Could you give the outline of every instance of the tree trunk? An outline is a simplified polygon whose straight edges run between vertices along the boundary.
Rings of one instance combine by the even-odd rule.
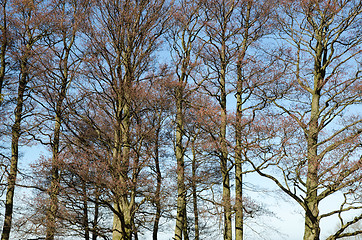
[[[69,70],[68,65],[68,60],[71,48],[74,42],[74,34],[69,45],[65,50],[64,59],[60,59],[60,65],[62,69],[62,77],[61,81],[60,92],[56,104],[55,118],[54,135],[52,145],[52,159],[51,180],[50,193],[49,191],[50,199],[50,206],[47,212],[46,240],[54,240],[56,229],[56,221],[58,213],[58,200],[60,180],[59,169],[58,165],[60,150],[60,141],[61,127],[63,115],[63,103],[66,98],[68,85],[69,83],[68,74]]]
[[[3,17],[3,25],[1,26],[0,27],[2,38],[1,44],[0,61],[1,66],[0,67],[0,106],[3,100],[2,91],[4,84],[5,77],[6,63],[5,59],[6,57],[6,52],[8,43],[7,34],[7,22],[6,5],[7,1],[3,1],[2,5]]]
[[[131,240],[132,238],[132,228],[133,224],[132,220],[132,211],[130,208],[131,204],[127,198],[128,197],[122,196],[120,200],[115,204],[115,208],[118,213],[119,214],[114,214],[113,229],[113,233],[112,240]]]
[[[82,184],[82,194],[83,200],[82,198],[83,204],[83,222],[84,234],[84,238],[85,240],[89,240],[90,238],[89,224],[88,213],[88,203],[87,190],[86,185],[83,181]]]
[[[182,240],[182,235],[185,229],[186,215],[185,217],[186,207],[186,197],[184,169],[184,152],[182,140],[184,132],[183,106],[183,95],[182,86],[178,86],[176,94],[176,106],[177,110],[176,117],[176,149],[177,171],[177,189],[178,194],[177,199],[177,213],[176,220],[175,235],[174,240]]]
[[[307,192],[305,201],[306,205],[305,221],[305,225],[304,240],[319,240],[320,231],[319,222],[318,215],[319,217],[318,201],[317,197],[318,179],[318,174],[319,162],[317,156],[318,129],[318,123],[319,101],[320,96],[318,90],[312,97],[312,101],[311,118],[309,126],[309,130],[307,138],[308,156],[307,155],[308,163],[308,169],[306,185]]]
[[[115,130],[115,145],[113,153],[114,166],[117,170],[116,177],[120,178],[120,183],[125,186],[121,186],[122,192],[118,193],[117,199],[115,203],[115,208],[118,214],[114,213],[113,230],[113,235],[112,240],[131,240],[132,236],[133,216],[134,212],[133,211],[134,199],[128,199],[129,195],[127,183],[128,185],[129,179],[128,175],[130,158],[130,135],[131,117],[130,106],[131,100],[129,95],[131,80],[132,79],[127,73],[123,85],[123,94],[119,97],[117,111],[118,129]]]
[[[50,205],[47,211],[46,236],[46,240],[54,240],[56,229],[56,220],[58,213],[58,199],[60,179],[59,173],[58,162],[59,152],[60,132],[61,124],[60,111],[57,111],[55,118],[54,138],[53,143],[53,150],[52,148],[53,154],[52,160],[51,175],[51,183],[49,195],[50,195]]]
[[[220,81],[220,86],[219,86],[221,94],[220,95],[221,118],[220,133],[220,145],[221,149],[220,156],[220,162],[223,184],[223,194],[224,216],[224,240],[232,240],[232,221],[231,202],[230,183],[230,179],[228,165],[228,153],[226,136],[227,120],[227,112],[226,105],[227,101],[226,86],[226,71],[227,67],[226,58],[226,44],[224,40],[222,41],[221,58]]]
[[[184,215],[183,230],[183,239],[185,240],[189,240],[188,224],[187,216],[186,201],[185,199]]]
[[[56,220],[58,212],[58,204],[59,184],[59,171],[58,167],[54,164],[52,167],[51,172],[51,176],[50,197],[50,204],[49,208],[47,212],[46,235],[46,240],[54,240],[54,238],[56,230]]]
[[[319,161],[317,149],[319,131],[319,121],[320,111],[319,107],[321,94],[322,83],[325,76],[325,70],[322,68],[324,64],[325,58],[324,54],[326,54],[322,41],[322,36],[317,34],[316,55],[314,66],[314,89],[312,93],[311,112],[310,120],[308,125],[309,129],[306,135],[307,145],[307,152],[308,168],[306,184],[306,195],[305,202],[306,206],[305,219],[305,225],[304,240],[319,240],[320,232],[319,219],[318,196],[317,190],[319,185],[318,175],[319,165]]]
[[[312,100],[312,108],[311,119],[309,127],[308,142],[308,169],[306,185],[307,192],[305,201],[307,209],[305,215],[305,225],[304,240],[319,240],[320,230],[318,217],[319,213],[317,196],[318,180],[318,168],[319,163],[317,157],[317,149],[318,129],[317,131],[318,123],[318,119],[317,115],[319,110],[319,95],[314,93]]]
[[[242,98],[243,86],[243,80],[242,71],[243,63],[247,49],[247,45],[249,38],[249,28],[250,14],[252,5],[252,1],[248,1],[245,23],[245,30],[243,36],[243,40],[240,52],[239,52],[237,64],[237,82],[236,101],[237,99],[236,108],[236,116],[235,137],[236,141],[235,158],[235,240],[243,240],[244,231],[243,224],[244,226],[243,201],[243,191],[242,183],[243,185],[242,160],[242,139],[241,132],[243,127],[241,122],[243,111],[242,106],[243,102]]]
[[[161,216],[161,198],[160,200],[161,194],[162,177],[161,173],[159,159],[159,140],[160,126],[156,129],[156,133],[155,135],[156,139],[155,144],[155,158],[156,178],[156,188],[155,197],[156,211],[154,224],[153,229],[153,240],[157,240],[158,239],[158,235],[159,223]]]
[[[235,135],[236,139],[235,160],[235,240],[243,240],[243,199],[242,186],[243,182],[242,177],[242,151],[241,132],[241,128],[242,106],[242,98],[241,94],[242,90],[242,82],[241,77],[238,77],[237,89],[237,93],[236,95],[237,99],[236,122],[236,130]],[[238,66],[238,75],[241,70]]]
[[[98,226],[99,210],[99,195],[97,189],[96,192],[94,207],[94,216],[92,226],[92,240],[97,240],[98,232],[97,233]]]
[[[11,151],[12,153],[9,173],[7,181],[8,186],[7,187],[6,197],[5,204],[5,208],[4,223],[2,233],[2,240],[9,240],[12,223],[14,193],[17,175],[18,169],[19,147],[19,140],[21,133],[21,122],[23,115],[24,93],[28,82],[27,63],[27,59],[21,60],[21,75],[18,87],[18,93],[17,102],[15,110],[15,119],[14,123],[12,127],[12,136]]]
[[[242,98],[241,94],[242,90],[242,81],[239,77],[237,85],[237,99],[236,122],[236,131],[235,135],[236,139],[235,163],[235,240],[243,240],[243,197],[242,186],[243,182],[242,175],[242,153],[241,132],[241,128],[242,106]],[[239,67],[238,70],[239,72]]]
[[[197,200],[197,183],[196,178],[197,180],[196,172],[197,168],[196,161],[196,150],[194,145],[195,139],[194,139],[192,143],[192,152],[193,156],[192,167],[192,191],[193,201],[194,221],[194,225],[195,231],[194,229],[195,240],[199,240],[200,239],[199,226],[199,216]]]

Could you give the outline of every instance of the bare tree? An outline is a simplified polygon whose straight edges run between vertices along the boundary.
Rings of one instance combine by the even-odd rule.
[[[224,240],[232,240],[232,211],[231,194],[230,171],[232,168],[229,161],[229,153],[227,137],[228,118],[227,107],[227,96],[230,90],[227,86],[228,79],[227,76],[230,71],[231,62],[235,55],[235,46],[232,42],[238,30],[238,26],[234,26],[234,22],[235,16],[234,12],[238,5],[238,1],[232,0],[223,0],[221,1],[209,1],[205,2],[206,21],[205,34],[206,35],[204,39],[206,42],[204,56],[205,62],[213,73],[209,86],[205,89],[209,94],[215,98],[219,105],[221,114],[220,119],[219,132],[217,138],[219,142],[218,150],[218,154],[220,161],[220,170],[222,174],[223,197],[224,233]]]
[[[186,109],[189,107],[187,101],[194,90],[190,90],[190,82],[195,80],[195,70],[198,66],[198,60],[200,51],[197,47],[198,36],[203,26],[201,19],[201,13],[202,1],[196,1],[192,2],[186,1],[179,1],[176,9],[174,13],[173,25],[169,32],[169,42],[172,48],[171,54],[174,62],[176,80],[174,94],[176,104],[175,129],[176,134],[175,143],[175,152],[177,164],[177,189],[178,193],[177,200],[177,211],[175,231],[175,240],[189,239],[187,228],[187,219],[186,198],[187,190],[185,186],[185,153],[187,149],[187,141],[185,144],[185,134]]]
[[[52,6],[51,17],[53,20],[49,25],[48,33],[43,42],[45,47],[43,53],[39,56],[39,60],[37,80],[34,84],[33,88],[36,94],[34,98],[38,103],[37,125],[39,130],[33,137],[51,148],[52,158],[52,167],[50,171],[51,179],[49,188],[47,191],[49,195],[49,205],[46,218],[46,240],[53,240],[56,233],[56,226],[58,213],[58,199],[60,179],[59,156],[63,148],[62,137],[63,122],[66,118],[67,110],[66,104],[71,83],[77,75],[80,63],[80,54],[75,45],[76,39],[80,34],[80,27],[84,24],[89,7],[89,2],[85,1],[58,1]],[[49,139],[45,139],[40,135],[49,136]]]
[[[32,62],[36,44],[43,37],[43,30],[40,28],[42,21],[46,21],[46,13],[40,6],[42,2],[37,3],[30,1],[21,1],[13,3],[13,26],[17,31],[13,33],[14,37],[16,40],[17,51],[13,52],[12,53],[14,59],[17,63],[19,76],[16,83],[18,88],[15,102],[14,119],[12,126],[11,155],[10,165],[8,168],[8,173],[6,197],[5,210],[5,218],[2,233],[2,240],[9,240],[12,222],[14,202],[14,194],[18,170],[19,150],[19,142],[20,138],[23,133],[21,124],[26,114],[30,109],[25,104],[26,98],[29,92],[28,87],[29,82],[33,79],[32,68]]]
[[[262,64],[256,55],[248,52],[253,52],[253,49],[257,51],[254,47],[261,39],[264,36],[272,32],[270,16],[274,8],[273,5],[274,1],[240,1],[236,10],[240,17],[235,21],[240,27],[237,32],[237,39],[239,39],[236,49],[236,70],[237,74],[236,87],[236,110],[234,128],[235,126],[235,153],[234,157],[235,173],[235,203],[234,207],[235,213],[235,240],[242,240],[244,233],[244,214],[243,195],[242,187],[243,183],[243,164],[245,160],[243,156],[248,150],[248,145],[243,143],[243,134],[253,134],[247,130],[255,119],[256,112],[264,108],[266,104],[264,100],[260,99],[256,99],[253,95],[253,91],[259,86],[265,85],[270,81],[264,81],[263,76],[267,67],[266,63]]]
[[[100,102],[99,106],[93,105],[97,111],[102,111],[112,125],[113,139],[108,139],[108,148],[112,150],[111,175],[118,184],[117,188],[113,189],[113,205],[108,207],[114,212],[113,235],[113,240],[128,240],[137,234],[134,223],[134,219],[137,208],[136,197],[138,184],[137,179],[142,166],[138,164],[136,141],[132,137],[133,128],[136,118],[136,103],[137,89],[135,85],[145,74],[152,62],[152,56],[159,44],[159,40],[168,21],[167,3],[163,0],[138,1],[129,0],[125,1],[97,1],[92,23],[93,28],[89,29],[90,57],[88,61],[90,79],[95,80],[91,84],[96,95]],[[104,135],[94,126],[99,133],[99,137],[109,136],[109,132]],[[87,119],[88,123],[95,124],[94,119]]]
[[[362,176],[361,171],[362,158],[360,154],[361,128],[362,121],[360,112],[353,111],[361,104],[361,52],[360,47],[362,39],[360,30],[362,9],[361,1],[311,1],[287,1],[282,4],[279,17],[279,31],[278,42],[281,46],[276,56],[279,65],[284,68],[282,75],[262,91],[265,98],[276,106],[273,110],[277,130],[271,130],[269,134],[274,134],[274,144],[266,143],[260,150],[259,157],[264,161],[258,166],[253,163],[257,171],[263,176],[272,179],[278,186],[301,206],[305,212],[305,223],[304,240],[315,240],[320,238],[320,220],[332,216],[341,216],[341,228],[328,239],[335,239],[360,234],[360,230],[347,234],[345,231],[362,219],[362,215],[358,214],[353,220],[342,220],[343,213],[355,209],[362,209],[361,202],[356,200],[357,190],[360,186]],[[321,201],[337,193],[344,193],[345,199],[339,209],[321,214],[319,208]],[[276,165],[284,179],[261,170],[268,165]]]

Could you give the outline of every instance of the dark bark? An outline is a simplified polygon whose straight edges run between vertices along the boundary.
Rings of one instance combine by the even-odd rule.
[[[20,79],[18,85],[18,93],[16,107],[14,113],[14,117],[15,119],[12,128],[11,156],[11,160],[8,178],[7,181],[7,190],[6,195],[5,208],[4,223],[2,233],[2,240],[9,240],[11,231],[13,212],[15,187],[18,170],[19,148],[19,141],[21,134],[21,123],[23,115],[24,96],[28,82],[28,70],[27,72],[28,64],[28,60],[26,56],[21,61],[21,69]],[[28,45],[29,49],[31,47]]]
[[[98,228],[99,210],[100,205],[99,202],[99,194],[97,189],[96,188],[95,194],[94,209],[94,213],[92,225],[92,240],[97,240],[98,234]]]
[[[220,77],[219,81],[220,97],[219,103],[221,108],[221,123],[219,131],[220,131],[220,166],[222,175],[223,195],[224,219],[224,240],[232,240],[232,224],[231,199],[230,180],[230,176],[228,164],[227,134],[226,134],[228,122],[227,113],[227,104],[226,81],[227,64],[226,55],[226,46],[225,33],[226,29],[222,29],[223,35],[221,42],[221,53],[220,58],[221,62],[220,69]]]
[[[4,86],[5,77],[6,65],[6,53],[8,45],[8,40],[7,11],[6,7],[7,3],[7,0],[3,1],[1,5],[2,9],[2,18],[3,16],[2,22],[3,22],[2,26],[0,26],[1,35],[0,58],[0,65],[1,63],[0,70],[0,106],[3,100],[2,91],[2,90]]]
[[[86,240],[90,240],[90,230],[89,226],[88,209],[88,204],[87,189],[86,185],[83,181],[82,183],[82,193],[83,211],[83,223],[82,223],[84,230],[84,239]]]
[[[197,196],[197,162],[195,144],[195,139],[193,139],[192,144],[192,153],[193,157],[192,162],[192,193],[193,203],[194,223],[194,238],[195,240],[199,240],[200,239],[199,222],[199,214]]]
[[[75,30],[74,28],[72,34],[70,37],[70,41],[67,45],[68,38],[66,36],[62,39],[64,44],[63,54],[61,55],[65,57],[59,59],[59,69],[61,73],[62,78],[60,80],[59,93],[56,99],[55,108],[55,114],[54,118],[55,120],[53,132],[54,135],[51,143],[52,147],[51,179],[51,183],[49,192],[50,202],[50,206],[47,212],[46,240],[53,240],[56,232],[56,226],[58,211],[58,199],[60,183],[59,162],[60,148],[61,138],[61,129],[64,116],[64,102],[67,97],[67,90],[71,81],[69,74],[70,69],[68,60],[70,56],[70,52],[75,40]]]
[[[157,240],[158,238],[158,234],[159,224],[161,216],[161,194],[162,178],[160,165],[159,158],[159,150],[160,146],[159,142],[160,136],[160,126],[156,128],[155,137],[155,141],[154,152],[155,156],[154,160],[155,160],[156,180],[155,202],[156,208],[155,218],[154,222],[153,231],[153,240]]]

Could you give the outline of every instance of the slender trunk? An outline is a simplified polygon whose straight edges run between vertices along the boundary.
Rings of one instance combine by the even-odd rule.
[[[220,137],[220,148],[221,146],[220,163],[223,182],[223,194],[224,216],[224,240],[232,240],[232,221],[231,202],[230,183],[230,179],[228,165],[228,153],[226,137],[227,119],[227,112],[226,105],[227,101],[226,86],[226,71],[227,67],[226,58],[226,43],[223,39],[222,43],[221,56],[220,83],[220,100],[221,114]]]
[[[252,1],[248,1],[245,23],[245,30],[243,36],[243,40],[241,48],[239,53],[237,65],[237,82],[236,101],[237,99],[236,108],[236,117],[235,136],[236,140],[235,159],[235,240],[243,240],[244,230],[243,225],[244,227],[243,200],[243,187],[242,158],[242,139],[241,133],[242,129],[242,125],[241,121],[243,112],[242,107],[243,101],[242,97],[243,87],[243,82],[242,69],[243,63],[247,49],[247,45],[249,38],[249,28],[250,14],[252,5]]]
[[[92,226],[92,240],[97,240],[98,233],[97,232],[98,226],[99,210],[99,195],[97,189],[95,195],[94,212],[94,216]]]
[[[54,240],[54,238],[56,230],[56,220],[58,212],[58,205],[59,183],[59,169],[57,165],[58,153],[53,153],[53,161],[51,171],[51,180],[50,193],[49,191],[50,197],[50,204],[49,208],[47,212],[46,235],[46,240]]]
[[[183,239],[185,240],[189,240],[188,227],[187,213],[186,204],[183,211],[184,211],[183,215],[184,214],[183,231]]]
[[[60,179],[58,163],[59,159],[60,149],[60,140],[61,128],[63,113],[63,103],[66,98],[68,83],[69,85],[68,74],[69,70],[68,65],[68,60],[70,52],[70,49],[73,44],[74,40],[74,34],[68,47],[65,51],[64,59],[61,59],[59,62],[60,69],[62,69],[62,76],[60,89],[60,93],[57,100],[56,105],[55,118],[54,135],[52,145],[52,159],[51,180],[50,193],[49,191],[50,199],[50,206],[47,212],[46,240],[53,240],[56,232],[56,223],[58,212],[58,199],[60,183]]]
[[[0,67],[0,106],[1,104],[3,99],[2,92],[3,87],[5,78],[6,62],[5,60],[7,47],[8,43],[7,34],[7,22],[6,9],[6,5],[7,1],[6,0],[2,2],[3,18],[3,26],[1,26],[1,31],[2,39],[1,43],[0,62],[1,66]]]
[[[195,144],[193,140],[192,145],[192,152],[193,156],[192,165],[192,189],[193,203],[194,221],[194,225],[195,231],[194,229],[195,240],[199,240],[200,239],[199,228],[199,216],[197,198],[197,183],[196,179],[197,179],[196,173],[197,169],[196,162],[196,153]]]
[[[231,219],[232,215],[231,211],[230,180],[228,165],[228,154],[226,142],[226,109],[223,109],[221,115],[222,119],[221,130],[221,147],[222,149],[220,162],[221,166],[221,170],[223,183],[223,194],[224,216],[224,239],[227,240],[232,240],[232,236]]]
[[[113,164],[115,169],[117,169],[117,165],[122,163],[121,162],[121,152],[120,154],[121,148],[121,129],[115,129],[113,156]],[[122,220],[120,216],[117,215],[119,214],[114,213],[113,220],[113,227],[112,240],[118,240],[122,239]],[[117,213],[121,213],[120,202],[117,195],[117,200],[115,200],[114,204],[114,208]],[[118,114],[121,114],[121,110],[119,108],[117,115],[117,120],[118,120],[123,116],[118,116]],[[114,178],[118,178],[119,177],[117,173],[116,173],[114,177]],[[119,123],[117,127],[121,126],[120,125]],[[117,104],[120,105],[120,103]]]
[[[159,157],[159,138],[160,128],[159,126],[156,130],[156,134],[155,135],[156,139],[155,144],[155,150],[154,148],[155,154],[155,158],[156,178],[156,188],[155,197],[156,211],[154,224],[153,229],[153,240],[157,240],[158,239],[158,235],[159,223],[161,216],[161,201],[160,197],[161,193],[162,177],[160,168]]]
[[[177,171],[177,189],[178,194],[177,199],[177,211],[175,232],[174,240],[182,240],[182,235],[185,229],[185,225],[184,225],[186,221],[185,217],[186,203],[186,197],[184,169],[184,152],[182,140],[184,132],[183,107],[183,95],[182,86],[178,86],[176,97],[176,106],[177,110],[176,115],[176,149]]]
[[[138,176],[141,170],[140,161],[141,150],[142,144],[139,144],[135,154],[132,166],[133,170],[132,179],[132,183],[130,197],[130,202],[129,207],[130,211],[130,215],[129,215],[131,223],[131,233],[133,237],[134,235],[134,240],[138,240],[138,228],[135,221],[135,210],[134,208],[136,200],[137,188],[137,184]],[[140,136],[140,133],[135,133],[139,136]]]
[[[241,78],[238,78],[237,89],[237,93],[236,95],[237,99],[236,122],[236,130],[235,134],[236,139],[235,162],[235,240],[243,240],[243,197],[242,186],[243,182],[242,175],[242,151],[241,132],[241,128],[242,106],[242,98],[241,94],[242,90],[242,82]],[[240,73],[240,68],[238,68],[238,76]]]
[[[89,240],[90,239],[90,235],[88,217],[88,203],[87,192],[86,185],[83,181],[82,183],[82,194],[83,200],[82,198],[83,204],[83,220],[84,236],[85,240]]]
[[[56,220],[58,213],[58,199],[60,179],[59,172],[58,161],[59,155],[59,151],[61,120],[60,111],[57,111],[55,118],[55,125],[54,132],[53,147],[52,151],[53,151],[52,163],[51,172],[51,184],[49,193],[50,197],[50,205],[47,211],[46,237],[45,240],[54,240],[56,229]]]
[[[19,140],[21,133],[21,122],[23,115],[24,93],[28,82],[27,63],[27,59],[21,61],[21,75],[18,87],[18,93],[17,102],[15,110],[15,119],[14,123],[12,127],[11,160],[10,168],[8,177],[7,181],[8,185],[7,188],[5,204],[5,208],[4,223],[2,233],[2,240],[9,240],[12,223],[13,207],[14,194],[17,175],[18,170],[19,144]]]

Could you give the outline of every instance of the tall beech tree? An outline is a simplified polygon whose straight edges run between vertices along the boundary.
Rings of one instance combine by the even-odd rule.
[[[7,188],[6,193],[4,222],[2,230],[2,240],[9,240],[12,222],[14,202],[14,197],[16,181],[18,171],[19,149],[19,145],[20,137],[24,132],[21,125],[22,121],[27,113],[32,109],[26,105],[27,96],[29,93],[28,84],[33,79],[32,66],[34,63],[34,53],[37,49],[36,46],[44,33],[42,29],[41,30],[42,21],[46,21],[46,8],[44,8],[43,2],[23,1],[17,1],[12,4],[12,20],[13,28],[17,30],[12,34],[16,40],[15,47],[11,53],[14,60],[17,64],[18,79],[16,79],[17,90],[15,98],[15,105],[13,121],[11,129],[11,153],[10,166],[8,166]]]
[[[244,133],[243,129],[250,129],[249,127],[255,119],[256,111],[263,109],[266,105],[264,100],[255,98],[253,95],[254,89],[269,83],[264,74],[268,67],[266,62],[263,63],[255,53],[257,50],[255,47],[262,37],[271,32],[271,26],[270,15],[274,8],[273,5],[274,1],[240,1],[236,11],[239,16],[235,22],[241,26],[238,31],[237,39],[239,39],[236,49],[236,90],[235,94],[236,100],[236,110],[234,127],[235,131],[235,151],[234,155],[235,175],[235,203],[234,207],[235,215],[235,240],[242,240],[244,233],[244,216],[243,195],[242,187],[243,183],[243,170],[242,165],[245,160],[243,156],[248,150],[248,145],[243,143],[243,134],[253,134],[248,130]]]
[[[187,143],[184,142],[185,136],[185,119],[186,109],[189,107],[187,101],[191,93],[195,90],[190,90],[190,81],[195,80],[195,70],[198,66],[198,60],[200,51],[197,47],[196,42],[203,26],[201,19],[201,6],[202,1],[178,1],[176,7],[174,14],[174,18],[173,25],[169,32],[169,41],[172,48],[171,54],[174,62],[175,69],[175,78],[176,78],[174,94],[176,108],[175,112],[175,153],[177,165],[177,208],[176,223],[174,237],[175,240],[189,239],[187,229],[186,201],[185,172],[185,155]]]
[[[362,38],[360,30],[362,11],[362,1],[347,0],[343,1],[328,0],[317,1],[308,0],[304,1],[284,1],[281,6],[278,19],[279,28],[277,40],[281,47],[277,57],[278,61],[288,71],[262,91],[265,98],[274,105],[275,120],[279,128],[279,133],[274,142],[278,147],[271,145],[263,150],[265,154],[259,154],[263,162],[260,166],[253,165],[262,176],[270,178],[287,194],[301,206],[305,212],[305,221],[304,240],[315,240],[320,239],[320,224],[321,220],[331,216],[338,216],[341,223],[341,228],[326,239],[335,239],[360,234],[361,231],[348,232],[348,228],[362,219],[360,212],[352,219],[346,219],[343,213],[362,208],[360,201],[354,201],[362,178],[361,167],[362,162],[361,151],[361,143],[362,123],[361,112],[355,111],[361,104],[362,99],[361,90],[361,69],[360,60],[362,56],[361,45]],[[339,194],[344,195],[345,199],[337,209],[327,212],[321,213],[318,205],[323,204],[323,200]],[[262,170],[265,166],[273,164],[277,165],[283,179]],[[268,155],[265,150],[269,150]]]
[[[235,11],[239,1],[231,0],[226,0],[218,1],[214,1],[208,1],[204,3],[206,18],[206,24],[204,34],[206,35],[204,39],[206,41],[204,55],[205,63],[211,70],[213,74],[209,81],[210,85],[204,88],[210,95],[214,97],[220,107],[220,119],[219,132],[217,135],[217,140],[219,143],[217,151],[220,161],[220,169],[222,176],[222,187],[223,191],[222,198],[224,221],[224,240],[232,240],[232,211],[231,194],[230,171],[233,168],[230,166],[227,133],[228,124],[227,101],[227,96],[229,92],[228,86],[228,74],[230,70],[231,62],[235,55],[235,46],[232,42],[234,39],[239,27],[234,25],[235,15]]]
[[[165,141],[159,137],[163,134],[163,122],[168,117],[165,113],[170,101],[161,102],[168,96],[167,91],[154,95],[160,89],[164,90],[167,88],[159,86],[160,82],[153,76],[148,76],[147,80],[135,83],[134,86],[137,96],[132,96],[132,103],[133,119],[131,127],[132,134],[131,141],[131,150],[130,177],[131,185],[125,186],[114,174],[121,170],[113,166],[111,146],[113,137],[112,126],[113,117],[109,115],[109,102],[106,102],[105,95],[98,93],[91,93],[84,91],[89,98],[83,99],[82,110],[76,106],[75,116],[71,123],[74,131],[71,146],[77,146],[73,151],[72,161],[64,165],[72,165],[71,173],[89,186],[87,192],[93,192],[93,187],[103,194],[94,196],[88,193],[87,202],[100,205],[116,214],[121,214],[113,208],[112,203],[121,190],[127,188],[136,196],[132,224],[132,234],[135,239],[143,228],[149,229],[150,222],[153,223],[153,237],[157,239],[158,228],[164,204],[161,200],[165,196],[162,185],[161,167],[161,149],[165,146],[161,146],[160,141]],[[155,205],[156,213],[152,213]],[[71,188],[80,188],[75,185]],[[76,156],[83,154],[82,158]],[[91,232],[97,230],[90,228]]]
[[[112,175],[119,183],[118,192],[114,191],[114,206],[110,209],[114,212],[113,235],[113,240],[130,240],[136,233],[134,226],[134,220],[136,209],[137,178],[139,171],[137,164],[133,161],[133,157],[137,155],[134,151],[132,140],[132,126],[135,115],[134,99],[137,94],[135,83],[145,76],[146,71],[152,63],[152,55],[157,48],[161,36],[168,21],[167,3],[163,0],[135,1],[131,0],[121,1],[105,1],[96,1],[96,6],[92,20],[93,28],[89,30],[89,39],[91,56],[88,61],[92,83],[94,87],[93,91],[99,93],[98,97],[103,98],[105,103],[110,104],[101,109],[110,117],[112,124],[113,138],[109,146],[112,151]]]
[[[39,110],[37,117],[39,131],[34,138],[39,139],[43,143],[51,148],[52,156],[52,166],[50,171],[51,179],[49,188],[47,191],[49,195],[49,204],[46,216],[46,240],[53,240],[56,233],[56,227],[58,211],[58,199],[60,179],[59,158],[63,144],[61,139],[63,126],[62,126],[67,114],[67,108],[66,104],[68,92],[70,88],[70,84],[77,75],[80,63],[80,53],[75,51],[75,42],[88,11],[88,1],[61,1],[53,2],[51,14],[53,21],[48,24],[48,34],[43,40],[45,48],[39,59],[38,79],[34,84],[35,94],[34,99],[38,102]],[[42,140],[40,136],[40,135],[50,136],[50,139]]]

